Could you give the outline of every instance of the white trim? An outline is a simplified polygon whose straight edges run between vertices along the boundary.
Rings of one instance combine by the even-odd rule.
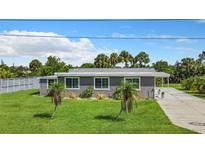
[[[167,77],[167,78],[168,88],[169,86],[169,77]]]
[[[134,79],[138,78],[139,80],[139,89],[137,88],[135,89],[140,91],[141,89],[141,77],[135,76],[137,77],[134,76],[132,77],[124,77],[124,83],[126,79]]]
[[[47,83],[47,89],[49,89],[48,82],[48,80],[54,80],[54,83],[57,83],[57,79],[46,79]]]
[[[93,84],[94,82],[93,86],[94,84],[94,90],[110,90],[110,77],[104,77],[106,76],[102,77],[94,77],[93,80]],[[102,78],[100,79],[105,78],[109,79],[108,80],[108,88],[95,88],[95,79],[98,78]]]
[[[80,88],[80,77],[64,77],[65,90],[66,89],[75,90],[79,90]],[[77,78],[78,80],[78,88],[67,88],[66,85],[66,79],[69,78]]]
[[[57,79],[57,76],[40,76],[42,77],[38,77],[36,78],[40,80],[41,79]]]

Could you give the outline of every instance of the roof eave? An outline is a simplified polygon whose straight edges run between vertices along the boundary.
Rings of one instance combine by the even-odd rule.
[[[169,74],[162,72],[158,72],[155,74],[156,73],[152,74],[120,74],[122,75],[116,74],[99,74],[101,73],[97,74],[91,74],[93,73],[88,74],[90,73],[86,74],[80,74],[64,73],[55,73],[56,76],[71,76],[69,77],[75,76],[73,77],[81,76],[81,77],[85,76],[89,77],[88,76],[96,77],[94,76],[103,76],[118,77],[118,76],[121,77],[132,76],[147,77],[170,77],[170,74]]]

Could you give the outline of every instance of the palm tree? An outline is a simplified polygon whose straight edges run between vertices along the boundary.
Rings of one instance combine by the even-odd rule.
[[[205,65],[205,51],[202,51],[201,55],[200,53],[198,57],[199,57],[198,60],[200,63],[204,63]]]
[[[110,66],[110,61],[108,56],[104,54],[101,54],[97,55],[97,57],[95,59],[94,63],[96,68],[109,68]]]
[[[119,62],[121,62],[125,63],[125,67],[128,68],[129,67],[128,63],[133,61],[133,58],[131,54],[127,51],[123,50],[123,52],[122,50],[119,56]]]
[[[53,102],[55,106],[54,111],[52,117],[53,118],[57,109],[57,108],[62,102],[62,92],[64,91],[65,87],[63,83],[59,82],[60,83],[55,83],[51,84],[50,88],[49,89],[49,93],[50,93],[52,98],[52,102]]]
[[[142,64],[148,64],[150,62],[149,55],[146,53],[142,51],[142,52],[139,53],[134,59],[134,61],[135,65],[138,61],[139,62],[139,66],[141,67],[145,66]]]
[[[192,77],[190,76],[195,76],[197,68],[197,64],[193,58],[184,58],[180,61],[182,62],[181,65],[181,69],[183,72],[184,77],[187,78]]]
[[[115,67],[118,62],[118,54],[116,53],[112,53],[110,56],[110,63],[112,67]]]
[[[136,102],[137,91],[135,87],[136,87],[135,85],[127,81],[123,82],[122,83],[119,89],[120,89],[122,95],[121,108],[120,112],[118,116],[115,118],[118,118],[122,112],[131,113],[133,110],[133,106],[134,102]]]

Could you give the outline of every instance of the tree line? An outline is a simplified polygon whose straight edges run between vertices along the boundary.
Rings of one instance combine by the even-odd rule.
[[[98,54],[94,60],[94,63],[85,63],[80,66],[73,66],[64,62],[59,58],[55,56],[49,56],[45,64],[42,64],[38,59],[34,59],[30,62],[28,67],[26,66],[7,66],[1,59],[0,70],[0,78],[22,77],[33,76],[45,76],[52,75],[56,72],[67,72],[71,68],[119,68],[119,64],[123,64],[123,67],[128,68],[153,68],[157,71],[162,71],[171,74],[170,82],[177,83],[184,79],[196,76],[205,76],[205,51],[198,55],[197,59],[187,57],[182,59],[178,61],[173,65],[169,64],[167,61],[161,60],[157,61],[154,63],[150,64],[150,58],[149,54],[143,51],[134,56],[129,51],[123,50],[119,54],[114,52],[109,55],[103,54]]]

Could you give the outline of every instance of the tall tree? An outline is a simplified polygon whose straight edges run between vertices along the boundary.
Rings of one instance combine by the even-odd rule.
[[[119,59],[119,62],[125,63],[125,67],[128,68],[129,67],[129,63],[132,63],[133,59],[132,55],[128,52],[128,51],[125,50],[121,51],[121,52],[118,59]]]
[[[2,59],[1,61],[1,65],[5,65],[4,61]]]
[[[171,64],[170,66],[167,61],[159,60],[161,61],[156,61],[156,63],[153,63],[152,66],[156,71],[161,72],[165,72],[171,74],[173,74],[174,68]]]
[[[103,54],[99,54],[99,56],[98,54],[94,61],[94,64],[96,68],[110,68],[110,64],[109,57],[107,55]]]
[[[9,66],[6,65],[2,59],[1,62],[0,67],[6,69],[4,70],[9,70]]]
[[[139,66],[142,67],[146,67],[144,66],[150,62],[149,54],[147,54],[147,53],[143,51],[139,53],[134,59],[134,63],[135,63],[139,62]]]
[[[116,53],[112,53],[110,56],[110,63],[112,67],[115,67],[118,62],[118,54]]]
[[[29,63],[29,68],[31,72],[35,75],[39,75],[42,65],[42,64],[39,60],[35,59],[33,60]]]
[[[16,77],[14,76],[16,75],[9,70],[4,69],[6,68],[0,67],[0,68],[0,78],[7,78]]]
[[[13,67],[12,65],[9,69],[13,74],[15,74],[16,77],[25,77],[29,76],[29,74],[30,72],[28,67],[27,66],[23,66],[19,65],[21,66],[15,66],[13,63]]]
[[[198,60],[199,62],[203,64],[205,64],[205,51],[201,51],[203,52],[200,54],[199,53]]]
[[[96,66],[92,63],[85,63],[80,66],[82,68],[94,68]]]
[[[42,68],[43,70],[42,69],[43,74],[40,75],[52,75],[56,72],[67,72],[69,70],[70,66],[68,65],[66,65],[66,63],[60,60],[61,59],[55,56],[50,56],[47,58],[47,62],[46,62],[44,67]],[[45,74],[48,73],[50,74]],[[49,70],[46,70],[47,69]]]
[[[198,70],[200,66],[200,64],[192,58],[183,58],[181,61],[176,63],[175,66],[174,77],[175,77],[177,82],[179,82],[184,79],[191,77],[197,76],[200,75],[196,73],[198,73]]]
[[[50,66],[43,65],[41,69],[41,74],[40,72],[41,76],[49,76],[54,74],[56,72],[54,72],[52,67]]]

